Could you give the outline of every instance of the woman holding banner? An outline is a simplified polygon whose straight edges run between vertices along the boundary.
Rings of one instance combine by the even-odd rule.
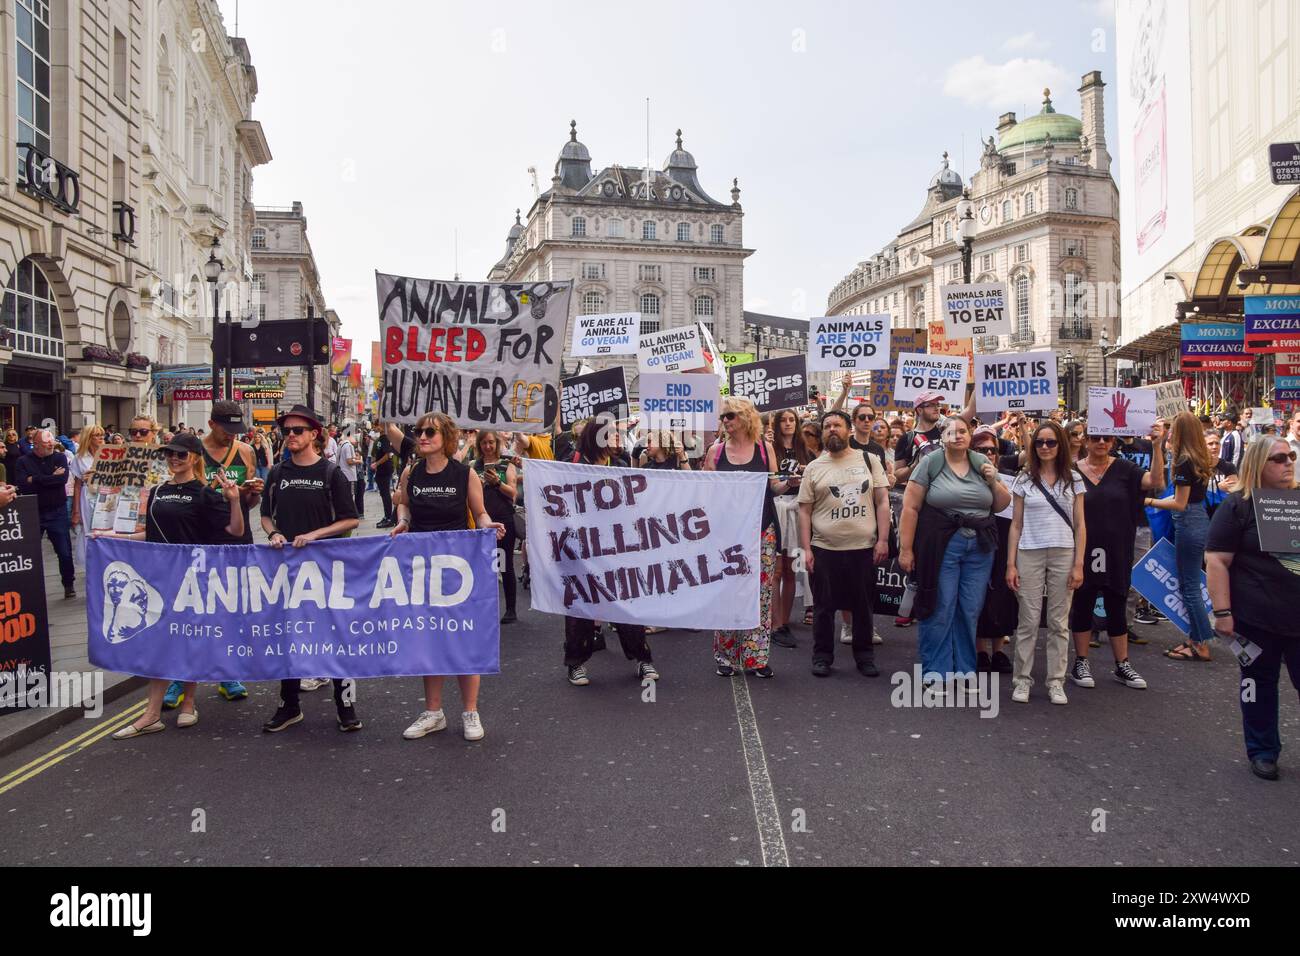
[[[564,657],[569,684],[576,686],[586,686],[591,682],[585,664],[595,650],[596,622],[591,619],[565,616],[564,620],[565,632]],[[616,460],[612,458],[613,446],[618,440],[618,422],[609,412],[600,412],[587,423],[578,437],[575,464],[609,466]],[[615,623],[614,627],[626,658],[637,662],[638,679],[658,681],[660,676],[652,661],[651,651],[644,626],[624,623]]]
[[[85,566],[86,540],[91,533],[94,509],[94,500],[90,494],[89,476],[94,469],[99,450],[104,446],[105,431],[102,426],[92,423],[83,428],[78,436],[78,453],[69,460],[69,472],[74,480],[71,521],[74,530],[80,526],[81,533],[73,536],[74,558],[79,566]]]
[[[773,587],[772,641],[781,646],[793,648],[798,645],[788,625],[796,593],[796,553],[799,546],[799,511],[796,499],[803,470],[817,456],[809,452],[800,430],[798,417],[793,409],[782,409],[773,415],[773,446],[779,474],[786,479],[785,490],[774,498],[774,506],[780,529],[780,539],[783,545],[776,558],[777,566]],[[802,585],[808,604],[811,600],[811,590],[806,574]]]
[[[1241,707],[1245,745],[1253,774],[1267,780],[1278,780],[1277,762],[1281,748],[1278,707],[1280,668],[1285,659],[1293,686],[1300,691],[1300,619],[1294,610],[1300,601],[1300,562],[1295,554],[1272,553],[1263,549],[1251,496],[1258,491],[1283,491],[1295,489],[1295,452],[1286,440],[1261,437],[1248,445],[1240,463],[1240,488],[1223,502],[1211,523],[1206,544],[1207,582],[1212,604],[1215,635],[1233,643],[1241,668]]]
[[[1087,455],[1076,466],[1085,487],[1084,516],[1087,535],[1083,585],[1073,595],[1070,617],[1076,655],[1070,674],[1071,683],[1088,689],[1095,686],[1088,656],[1095,607],[1100,598],[1105,610],[1106,628],[1115,662],[1114,679],[1134,689],[1145,689],[1147,684],[1128,661],[1127,596],[1131,586],[1136,534],[1144,496],[1164,490],[1164,433],[1159,422],[1153,427],[1151,467],[1145,471],[1130,461],[1114,455],[1115,439],[1112,435],[1089,434]]]
[[[207,485],[201,477],[204,472],[203,446],[196,436],[178,435],[162,449],[170,476],[167,482],[151,486],[145,503],[146,531],[127,534],[97,532],[96,536],[122,537],[156,543],[178,545],[201,545],[222,543],[230,537],[238,538],[244,534],[244,512],[240,505],[240,490],[238,484],[224,478],[219,480],[220,492]],[[166,728],[161,719],[164,695],[170,682],[166,679],[150,679],[146,708],[137,720],[113,734],[113,739],[122,740],[162,731]],[[195,681],[184,683],[184,698],[177,721],[177,728],[193,727],[199,721],[195,701]]]
[[[1205,504],[1207,486],[1214,476],[1214,467],[1205,440],[1203,427],[1197,416],[1185,410],[1174,419],[1170,443],[1174,493],[1171,497],[1145,499],[1146,507],[1173,512],[1174,550],[1180,593],[1188,612],[1190,627],[1189,639],[1164,652],[1167,658],[1187,662],[1207,662],[1211,659],[1208,642],[1214,635],[1203,608],[1200,581],[1203,566],[1209,519]]]
[[[475,438],[476,455],[471,466],[482,483],[484,504],[488,515],[505,529],[504,537],[499,542],[498,551],[502,552],[501,562],[505,609],[501,624],[516,623],[516,580],[514,570],[514,547],[517,539],[515,528],[515,504],[519,496],[518,475],[514,464],[508,459],[503,459],[500,453],[503,442],[502,434],[494,431],[479,430]]]
[[[775,449],[763,439],[761,420],[751,401],[729,396],[722,401],[721,424],[725,439],[715,444],[706,455],[703,471],[749,471],[770,474],[765,490],[760,533],[761,557],[759,627],[745,631],[715,630],[714,649],[717,675],[725,677],[734,676],[737,667],[764,679],[775,675],[768,663],[770,649],[775,562],[780,539],[774,503],[774,494],[785,494],[791,483],[776,477],[777,459]]]
[[[506,535],[505,525],[493,519],[486,509],[482,481],[474,470],[452,457],[458,447],[459,430],[450,417],[441,413],[431,413],[419,418],[415,428],[415,458],[402,474],[399,484],[398,521],[389,536],[409,532],[457,531],[475,527],[496,529],[498,541]],[[405,739],[417,739],[448,727],[441,703],[444,676],[430,675],[423,678],[427,709],[402,733]],[[482,740],[484,732],[477,709],[477,697],[481,679],[479,675],[458,675],[464,709],[462,715],[463,733],[466,740]]]

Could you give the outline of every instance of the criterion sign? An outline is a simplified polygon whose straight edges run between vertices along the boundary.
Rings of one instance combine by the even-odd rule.
[[[942,285],[940,290],[944,311],[944,325],[947,336],[956,339],[969,339],[976,335],[1012,334],[1011,319],[1006,307],[1007,291],[1005,283],[982,283]]]
[[[669,373],[684,372],[705,367],[709,364],[706,359],[698,325],[692,325],[639,336],[638,351],[638,370],[642,373]]]
[[[950,403],[961,404],[964,393],[968,369],[966,356],[948,356],[912,353],[901,353],[898,358],[894,390],[894,400],[902,402],[914,403],[916,396],[924,392],[940,391]]]
[[[890,315],[861,315],[820,317],[809,319],[809,336],[808,371],[848,371],[882,369],[889,365]]]
[[[593,356],[635,354],[637,349],[641,316],[638,312],[600,314],[575,316],[570,352],[574,356]]]
[[[1057,407],[1057,359],[1054,351],[1044,351],[976,356],[975,389],[977,411],[1040,411]]]

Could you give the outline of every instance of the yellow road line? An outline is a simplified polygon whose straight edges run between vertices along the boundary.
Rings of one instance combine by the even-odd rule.
[[[32,761],[0,778],[0,785],[19,775],[59,753],[76,745],[81,741],[103,729],[104,723],[99,723],[88,730],[58,746]],[[115,728],[122,726],[122,718],[130,717],[132,721],[142,713],[147,703],[147,699],[141,701],[115,717],[107,719]]]
[[[133,721],[134,715],[125,712],[109,722],[94,729],[95,736],[86,739],[74,750],[70,750],[48,760],[18,778],[0,785],[0,796],[24,782],[49,769],[65,759],[76,754],[117,730]],[[51,751],[47,758],[58,751]]]

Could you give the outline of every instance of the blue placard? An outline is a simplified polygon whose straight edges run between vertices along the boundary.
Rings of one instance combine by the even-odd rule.
[[[1274,378],[1274,388],[1283,390],[1290,389],[1300,389],[1300,376],[1279,376]]]
[[[1245,315],[1276,316],[1300,315],[1300,296],[1292,295],[1266,295],[1262,296],[1245,296]]]
[[[1162,538],[1151,549],[1136,562],[1132,572],[1132,587],[1159,609],[1185,634],[1190,634],[1190,620],[1180,591],[1173,544],[1167,538]],[[1206,585],[1206,577],[1203,571],[1199,575],[1204,614],[1208,616],[1213,609]]]
[[[1216,323],[1190,324],[1184,323],[1181,327],[1180,334],[1181,342],[1242,342],[1244,333],[1242,325],[1234,323]]]

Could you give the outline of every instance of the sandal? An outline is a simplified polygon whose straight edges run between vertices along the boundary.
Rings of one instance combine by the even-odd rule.
[[[1207,648],[1203,654],[1199,652],[1196,645],[1188,640],[1166,651],[1164,656],[1176,661],[1193,662],[1208,662],[1212,659]]]
[[[127,725],[111,735],[113,740],[126,740],[163,731],[167,728],[160,719],[142,727],[138,727],[133,723]]]

